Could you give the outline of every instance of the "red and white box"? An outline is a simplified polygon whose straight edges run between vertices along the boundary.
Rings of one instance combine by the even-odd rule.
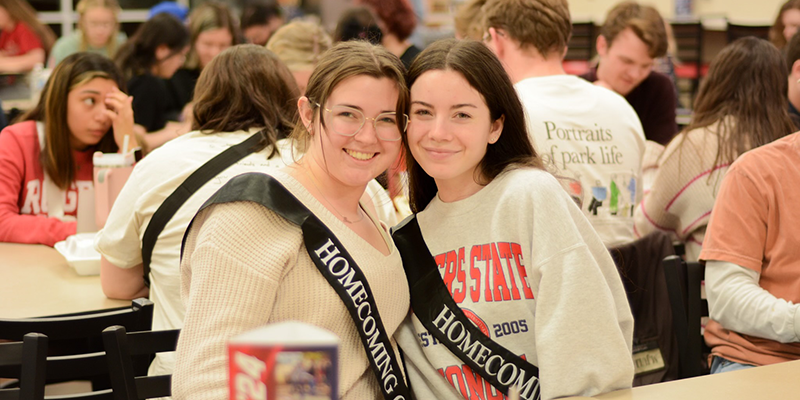
[[[336,400],[338,396],[338,337],[329,331],[303,322],[291,321],[266,326],[235,336],[228,343],[230,400]]]

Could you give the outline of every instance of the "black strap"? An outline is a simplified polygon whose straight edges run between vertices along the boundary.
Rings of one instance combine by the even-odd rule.
[[[229,167],[255,151],[256,146],[260,143],[264,136],[263,130],[254,134],[242,142],[230,147],[208,161],[195,171],[177,188],[166,198],[153,215],[145,231],[142,241],[143,276],[146,285],[150,287],[150,280],[149,276],[153,250],[159,236],[167,224],[184,203],[198,190],[210,180]]]
[[[233,178],[216,193],[202,206],[198,213],[211,205],[239,201],[251,201],[270,209],[301,228],[307,252],[318,269],[341,298],[355,324],[373,371],[378,381],[385,400],[411,400],[410,393],[389,338],[385,329],[366,277],[342,244],[325,224],[321,221],[279,182],[269,175],[258,173],[246,173]],[[181,253],[183,252],[187,235],[184,235]],[[194,220],[185,231],[188,233]]]
[[[517,386],[522,399],[531,400],[540,398],[539,371],[537,367],[511,352],[481,332],[464,314],[460,307],[456,304],[442,279],[437,266],[423,238],[416,217],[411,215],[394,229],[392,236],[402,258],[411,296],[411,306],[414,313],[426,329],[442,343],[457,357],[480,375],[496,389],[507,395],[511,386]]]

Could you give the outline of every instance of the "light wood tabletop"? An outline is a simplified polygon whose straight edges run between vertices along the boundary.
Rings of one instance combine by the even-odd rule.
[[[22,318],[55,315],[105,309],[130,305],[130,301],[107,299],[102,291],[99,276],[79,276],[67,263],[63,256],[54,249],[43,245],[31,245],[0,243],[0,318]]]
[[[700,399],[705,400],[714,399],[737,400],[768,399],[800,399],[800,360],[719,374],[709,375],[616,391],[593,397],[594,399],[609,400],[689,400]],[[573,397],[567,399],[589,399],[586,397]]]

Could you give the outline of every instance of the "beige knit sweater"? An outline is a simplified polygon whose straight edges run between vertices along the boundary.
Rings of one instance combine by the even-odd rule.
[[[339,336],[339,399],[374,399],[380,396],[379,388],[354,325],[342,301],[308,257],[299,228],[266,208],[251,202],[237,202],[212,206],[198,215],[189,233],[181,267],[181,294],[187,313],[177,350],[177,363],[173,378],[173,396],[177,399],[228,399],[226,340],[233,336],[269,323],[291,320],[303,321],[326,329]],[[364,273],[372,290],[387,332],[390,338],[409,311],[409,295],[401,259],[388,234],[382,231],[391,253],[386,257],[356,234],[326,209],[290,176],[278,171],[269,173],[277,179],[329,227],[351,254]],[[373,215],[368,215],[379,228],[379,223]]]
[[[712,125],[708,128],[702,128],[680,133],[669,143],[661,156],[649,191],[645,191],[644,198],[635,211],[634,218],[635,224],[634,231],[637,237],[642,237],[655,230],[661,230],[672,234],[674,238],[686,244],[686,255],[689,260],[696,261],[701,249],[706,228],[721,180],[728,168],[729,162],[718,165],[714,164],[721,134],[715,130],[718,125]]]

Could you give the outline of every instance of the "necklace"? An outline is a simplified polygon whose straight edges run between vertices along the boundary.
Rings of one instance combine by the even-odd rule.
[[[357,211],[359,215],[358,219],[352,220],[348,219],[344,214],[339,211],[327,197],[317,184],[312,171],[307,171],[301,166],[297,166],[302,172],[308,176],[314,186],[324,199],[331,207],[335,212],[341,216],[341,220],[346,223],[351,224],[359,222],[364,219],[365,215],[361,208],[360,203]]]

